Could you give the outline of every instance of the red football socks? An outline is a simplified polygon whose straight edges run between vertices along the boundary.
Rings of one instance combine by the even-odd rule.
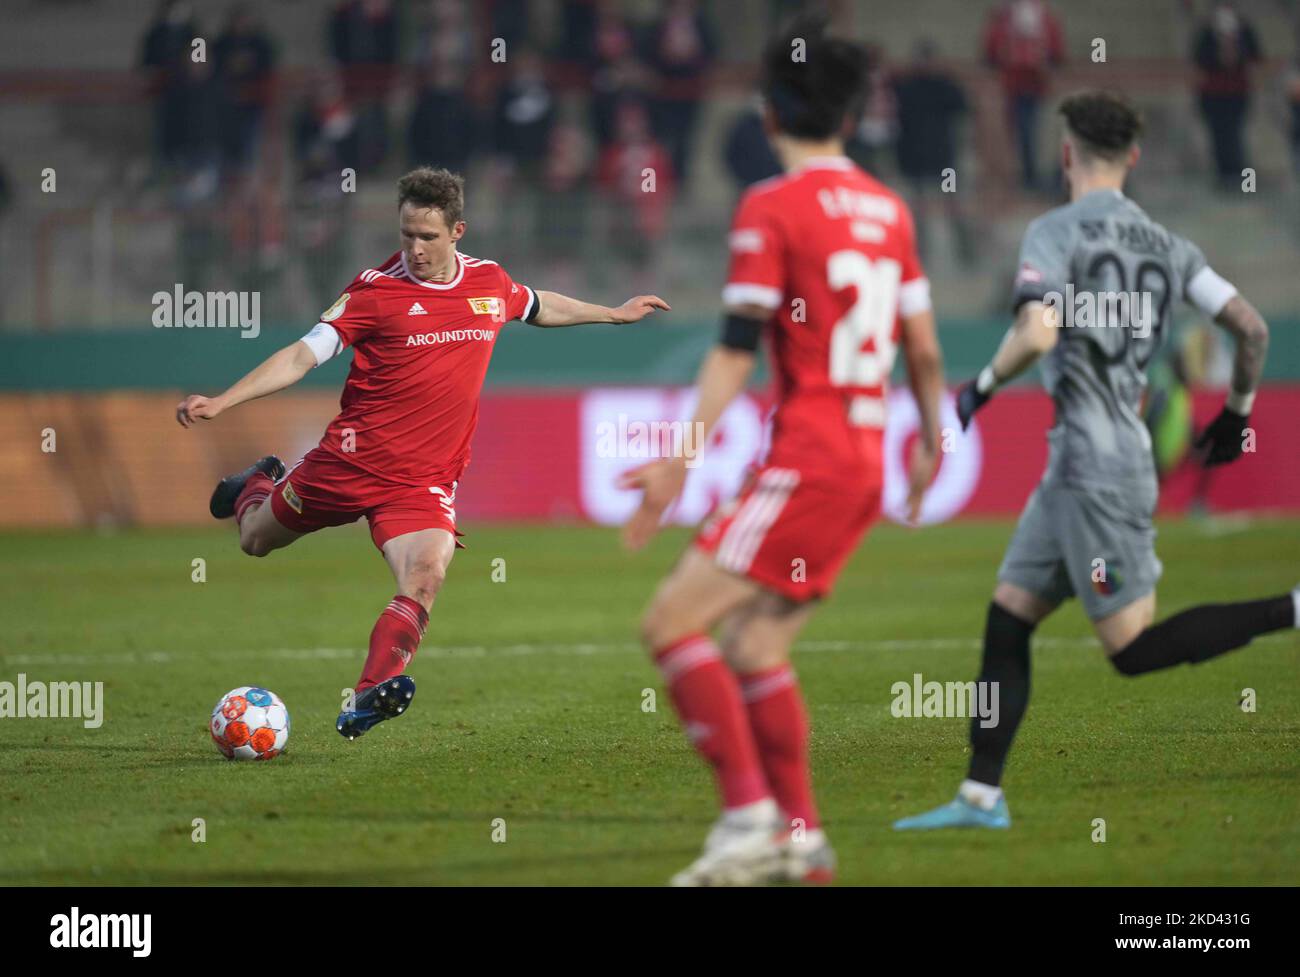
[[[358,693],[402,673],[412,659],[425,632],[428,622],[428,613],[418,602],[409,597],[397,595],[390,603],[378,619],[371,633],[367,658],[354,692]]]
[[[812,792],[808,750],[809,723],[797,680],[789,663],[740,677],[741,691],[748,714],[748,719],[766,778],[778,804],[788,821],[800,820],[804,829],[813,830],[820,826]]]
[[[268,499],[274,488],[274,483],[271,478],[264,473],[258,472],[248,479],[236,500],[235,507],[235,515],[236,523],[240,524],[249,510],[259,506]]]
[[[770,796],[735,676],[722,660],[712,640],[704,635],[691,635],[657,652],[655,658],[687,735],[696,749],[713,768],[725,808],[729,809],[750,804]]]

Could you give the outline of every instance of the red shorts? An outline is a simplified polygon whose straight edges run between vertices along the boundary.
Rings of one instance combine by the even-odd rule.
[[[820,598],[829,592],[840,571],[880,511],[881,485],[875,484],[847,486],[823,481],[802,481],[799,470],[764,466],[749,479],[737,497],[719,508],[702,526],[694,541],[697,548],[713,555],[717,566],[750,579],[797,602]]]
[[[383,480],[316,447],[289,470],[275,486],[271,499],[273,515],[285,527],[298,533],[310,533],[323,528],[352,523],[364,515],[368,521],[373,542],[381,551],[390,538],[435,527],[460,536],[455,527],[455,482],[444,486],[413,487]]]

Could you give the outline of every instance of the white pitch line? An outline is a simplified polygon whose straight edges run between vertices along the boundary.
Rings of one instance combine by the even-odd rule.
[[[587,656],[601,654],[641,654],[640,646],[633,642],[556,643],[450,646],[425,645],[420,648],[415,659],[475,659],[545,655]],[[945,651],[978,652],[983,644],[979,638],[934,638],[929,639],[833,640],[799,642],[795,647],[795,653],[848,652],[879,653]],[[75,653],[21,654],[0,655],[0,663],[7,666],[57,665],[168,664],[194,661],[201,656],[193,653],[157,651],[101,654]],[[355,660],[365,657],[363,648],[304,648],[249,649],[221,655],[221,660]],[[1034,639],[1034,651],[1050,649],[1100,649],[1100,643],[1093,637],[1053,637]],[[1280,633],[1256,637],[1255,643],[1285,642],[1288,636]]]
[[[445,659],[561,655],[583,656],[616,653],[639,654],[640,646],[633,642],[609,643],[557,643],[451,646],[424,645],[418,651],[416,661],[428,658]],[[849,640],[810,641],[796,644],[795,652],[838,652],[979,651],[979,639],[947,638],[943,639]],[[196,660],[197,654],[156,651],[102,654],[70,653],[15,654],[0,656],[4,665],[167,664]],[[322,660],[363,658],[365,653],[362,648],[303,648],[249,649],[221,655],[222,660]],[[1093,638],[1039,639],[1034,647],[1084,647],[1098,644]]]

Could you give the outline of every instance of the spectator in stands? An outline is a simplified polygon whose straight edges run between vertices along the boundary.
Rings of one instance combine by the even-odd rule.
[[[534,251],[544,251],[546,229],[534,219],[539,211],[539,188],[556,118],[557,102],[546,76],[544,63],[538,52],[525,46],[517,46],[509,52],[506,64],[508,79],[497,91],[489,125],[493,160],[479,188],[495,198],[497,219],[495,225],[497,236],[492,246],[493,257],[503,262],[518,264]],[[475,211],[480,214],[479,231],[483,230],[491,221],[480,209]]]
[[[329,21],[329,43],[332,56],[342,70],[346,93],[355,108],[357,129],[358,165],[360,169],[370,170],[380,165],[387,154],[388,142],[387,100],[396,72],[399,54],[398,23],[392,0],[340,0]]]
[[[466,11],[464,0],[429,0],[424,10],[416,51],[416,61],[422,68],[435,63],[463,79],[467,77],[474,61],[475,39]]]
[[[357,120],[341,80],[332,74],[314,84],[307,102],[299,110],[294,121],[294,147],[301,181],[325,180],[338,189],[342,179],[341,170],[346,167],[356,168],[359,151],[357,136]]]
[[[358,154],[356,120],[341,79],[330,73],[314,81],[308,101],[299,109],[294,121],[294,153],[297,169],[295,208],[298,224],[294,239],[303,255],[309,290],[314,300],[338,292],[348,276],[347,215],[353,194],[343,192],[341,170],[355,165]]]
[[[141,64],[150,74],[148,86],[154,102],[154,145],[156,166],[161,170],[171,170],[180,166],[187,138],[184,97],[181,83],[186,76],[191,53],[191,42],[199,33],[188,0],[162,0],[142,43]]]
[[[966,180],[956,181],[959,126],[970,109],[964,92],[955,77],[937,62],[937,47],[931,39],[923,39],[917,43],[911,64],[893,79],[898,121],[897,154],[899,167],[909,187],[915,216],[918,246],[923,258],[927,257],[928,246],[926,203],[938,201],[952,228],[960,261],[968,266],[974,263],[974,245],[958,189],[967,189]],[[953,181],[951,187],[944,185],[950,175]]]
[[[623,259],[635,279],[644,283],[632,287],[641,289],[655,280],[661,243],[665,237],[676,181],[670,154],[655,138],[646,106],[641,101],[629,100],[620,105],[617,115],[616,139],[602,152],[598,165],[598,183],[610,202],[610,246],[614,255]]]
[[[1217,3],[1197,33],[1193,45],[1192,57],[1198,72],[1197,81],[1200,109],[1205,121],[1212,146],[1217,183],[1220,190],[1239,193],[1246,163],[1246,153],[1243,136],[1251,89],[1250,66],[1262,58],[1256,32],[1231,3]]]
[[[520,46],[507,58],[511,77],[498,91],[493,117],[493,141],[495,153],[509,163],[513,175],[521,178],[529,185],[533,185],[546,155],[555,114],[555,100],[545,76],[543,60],[534,50]]]
[[[1285,79],[1285,97],[1289,112],[1289,135],[1292,158],[1293,171],[1297,181],[1300,181],[1300,53],[1297,54]]]
[[[647,70],[637,57],[637,38],[632,26],[622,14],[617,0],[598,0],[591,8],[592,12],[588,29],[590,42],[583,51],[580,60],[588,75],[591,94],[590,107],[593,127],[600,149],[608,145],[615,139],[616,116],[619,105],[630,97],[643,98],[648,95],[651,79]]]
[[[1063,31],[1058,18],[1043,0],[1005,0],[991,14],[986,24],[983,38],[984,56],[987,63],[999,71],[1006,102],[1008,124],[1018,147],[1022,184],[1030,190],[1040,187],[1037,165],[1038,122],[1042,100],[1047,90],[1050,70],[1064,61]]]
[[[358,91],[368,96],[377,89],[386,91],[399,55],[397,22],[392,0],[339,0],[329,21],[330,53],[339,66],[347,70],[345,74],[345,83],[350,97]]]
[[[867,82],[859,113],[846,144],[846,154],[860,166],[878,178],[886,178],[884,168],[889,148],[896,136],[897,122],[893,90],[884,48],[880,45],[868,43],[865,47],[868,63]]]
[[[727,167],[738,190],[742,191],[750,185],[781,173],[782,169],[772,149],[765,131],[763,116],[763,102],[757,96],[751,104],[736,117],[727,135],[724,154]]]
[[[555,49],[555,56],[560,60],[576,64],[585,63],[594,46],[595,25],[598,8],[603,5],[603,0],[559,0],[559,37]]]
[[[583,127],[570,120],[561,120],[553,127],[542,179],[543,193],[539,194],[540,212],[538,226],[544,230],[545,238],[543,248],[547,261],[546,280],[562,291],[566,287],[577,288],[580,282],[579,264],[586,235],[586,224],[591,207],[588,185],[591,169],[591,157],[589,140]]]
[[[231,7],[225,32],[217,39],[213,52],[214,68],[222,99],[222,162],[229,172],[237,176],[251,170],[256,159],[276,54],[272,42],[247,2],[240,2]]]
[[[13,204],[13,196],[11,183],[5,165],[0,160],[0,228],[4,228],[4,221]],[[0,289],[0,326],[3,326],[5,321],[4,310],[7,289]],[[4,248],[9,238],[7,234],[0,233],[0,265],[4,265]]]
[[[176,102],[181,121],[175,204],[177,216],[175,250],[179,278],[187,287],[202,291],[212,282],[223,276],[219,268],[229,256],[228,215],[220,195],[220,152],[221,102],[211,63],[186,58],[182,75],[174,84]]]
[[[662,17],[651,26],[647,41],[647,60],[658,74],[658,92],[654,103],[655,131],[667,147],[676,177],[684,182],[687,177],[705,78],[714,60],[717,46],[711,22],[699,8],[698,0],[666,0]]]
[[[219,188],[220,138],[222,128],[221,99],[211,62],[186,59],[183,73],[173,84],[175,91],[173,95],[181,122],[179,154],[182,202],[188,204],[203,202],[213,197]]]
[[[505,41],[507,52],[511,52],[518,46],[526,43],[531,35],[530,12],[530,0],[493,0],[489,5],[488,26],[492,39],[499,38]]]
[[[410,118],[408,133],[409,162],[412,167],[427,165],[445,168],[462,174],[477,146],[478,136],[478,119],[465,88],[463,71],[449,62],[433,62],[424,69],[424,78]]]

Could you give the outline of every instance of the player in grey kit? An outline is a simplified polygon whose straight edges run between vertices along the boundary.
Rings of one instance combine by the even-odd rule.
[[[1045,475],[1026,506],[1001,566],[986,625],[980,682],[998,682],[1001,721],[991,728],[971,723],[972,758],[967,778],[950,804],[895,823],[895,828],[1010,827],[1010,817],[1000,784],[1003,766],[1028,702],[1030,680],[1029,641],[1035,626],[1069,596],[1079,597],[1113,666],[1127,677],[1188,662],[1200,662],[1249,643],[1256,635],[1297,625],[1300,590],[1260,601],[1193,607],[1154,626],[1155,588],[1162,570],[1153,547],[1157,478],[1149,436],[1139,414],[1147,367],[1169,331],[1173,303],[1185,299],[1234,336],[1236,347],[1232,385],[1225,407],[1196,442],[1207,466],[1231,462],[1240,456],[1268,342],[1267,325],[1247,300],[1210,268],[1198,247],[1161,227],[1121,193],[1125,177],[1137,160],[1140,117],[1123,98],[1098,91],[1071,97],[1060,107],[1066,123],[1061,155],[1072,201],[1033,221],[1024,238],[1014,297],[1016,319],[989,366],[958,393],[958,412],[964,427],[998,387],[1042,360],[1042,377],[1056,409]]]

